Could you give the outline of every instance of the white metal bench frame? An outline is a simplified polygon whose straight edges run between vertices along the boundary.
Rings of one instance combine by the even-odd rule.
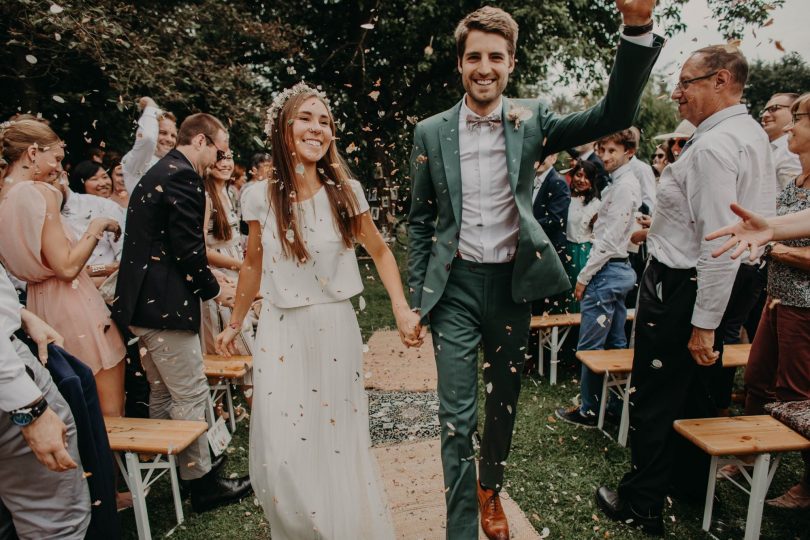
[[[218,400],[223,399],[225,412],[228,414],[228,422],[231,433],[235,432],[237,423],[231,386],[246,385],[252,385],[252,366],[246,368],[246,372],[244,376],[236,378],[230,377],[223,375],[216,375],[217,382],[212,384],[209,379],[209,409],[208,419],[209,427],[213,427],[217,418],[216,413],[216,404]]]
[[[557,385],[558,354],[570,332],[572,326],[563,326],[561,331],[559,326],[553,326],[549,328],[538,328],[538,375],[544,376],[544,349],[548,348],[550,352],[549,380],[551,385]]]
[[[629,430],[629,408],[631,389],[631,372],[622,372],[614,373],[606,370],[604,374],[602,388],[597,426],[608,438],[613,439],[612,435],[605,431],[604,426],[607,404],[611,393],[622,401],[621,417],[620,419],[619,430],[616,441],[621,447],[626,447]]]

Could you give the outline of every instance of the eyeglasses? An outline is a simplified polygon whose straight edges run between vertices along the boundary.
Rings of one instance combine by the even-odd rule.
[[[796,124],[799,121],[800,117],[806,116],[810,116],[810,113],[797,113],[793,112],[791,116],[791,123],[788,125],[792,126]]]
[[[225,159],[232,159],[232,153],[224,151],[218,148],[212,138],[208,134],[203,133],[204,137],[211,143],[209,144],[216,148],[216,160],[217,162],[221,161]]]
[[[717,70],[710,73],[697,77],[689,79],[683,80],[678,81],[675,86],[675,89],[682,92],[687,90],[692,83],[702,80],[707,79],[717,74],[720,70]]]
[[[760,117],[764,116],[766,112],[767,113],[773,114],[777,111],[782,108],[789,108],[791,107],[787,105],[777,104],[773,104],[773,105],[763,108],[760,112]]]

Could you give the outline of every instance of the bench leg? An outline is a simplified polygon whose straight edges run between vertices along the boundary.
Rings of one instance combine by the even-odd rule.
[[[544,350],[545,334],[543,329],[539,329],[538,332],[538,375],[542,377],[544,374]]]
[[[711,456],[711,459],[709,473],[703,519],[702,527],[706,532],[710,529],[716,483],[716,477],[718,466],[718,456]]]
[[[755,462],[751,482],[751,487],[747,517],[746,519],[745,540],[755,540],[759,538],[764,505],[765,499],[769,484],[770,454],[765,453],[757,456]]]
[[[621,386],[619,388],[622,400],[622,407],[620,423],[618,437],[617,441],[622,447],[626,447],[629,433],[629,413],[631,384],[631,375],[628,374],[623,390]]]
[[[125,456],[128,480],[128,484],[133,498],[133,509],[134,511],[139,540],[152,540],[146,504],[146,495],[141,475],[139,459],[137,453],[126,452]]]
[[[557,370],[559,342],[558,341],[559,336],[558,327],[554,326],[551,330],[551,347],[550,370],[550,385],[556,385],[557,381]]]
[[[229,420],[231,431],[231,433],[234,433],[236,428],[235,410],[234,409],[233,399],[230,382],[227,383],[225,389],[225,394],[224,398],[226,403],[225,405],[229,415]]]
[[[180,494],[178,477],[177,473],[176,460],[175,456],[170,454],[167,457],[168,462],[172,492],[174,503],[177,522],[178,525],[184,522],[184,517],[182,505],[182,499]]]
[[[601,395],[597,425],[598,429],[603,430],[606,411],[606,407],[607,401],[609,397],[609,373],[606,371],[603,376],[603,379]]]

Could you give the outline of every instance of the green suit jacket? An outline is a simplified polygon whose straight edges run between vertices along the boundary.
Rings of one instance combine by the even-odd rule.
[[[535,173],[533,165],[546,155],[592,141],[630,126],[635,118],[643,90],[664,41],[656,36],[652,47],[644,47],[622,39],[612,69],[606,96],[592,108],[582,112],[559,116],[549,111],[545,104],[535,99],[503,99],[503,121],[509,182],[519,214],[519,233],[512,280],[512,297],[515,302],[529,302],[567,290],[571,285],[554,248],[533,215],[531,196]],[[408,279],[412,307],[420,309],[425,318],[442,296],[458,246],[462,207],[461,174],[458,131],[460,102],[452,108],[420,122],[415,128],[411,165],[412,192],[409,218],[409,242]],[[516,107],[524,111],[520,123],[508,120],[510,110]]]

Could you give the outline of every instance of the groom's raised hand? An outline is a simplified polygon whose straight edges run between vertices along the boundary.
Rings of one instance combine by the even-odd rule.
[[[652,21],[653,10],[657,0],[615,0],[616,7],[622,15],[624,24],[628,26],[642,26],[647,24]]]

